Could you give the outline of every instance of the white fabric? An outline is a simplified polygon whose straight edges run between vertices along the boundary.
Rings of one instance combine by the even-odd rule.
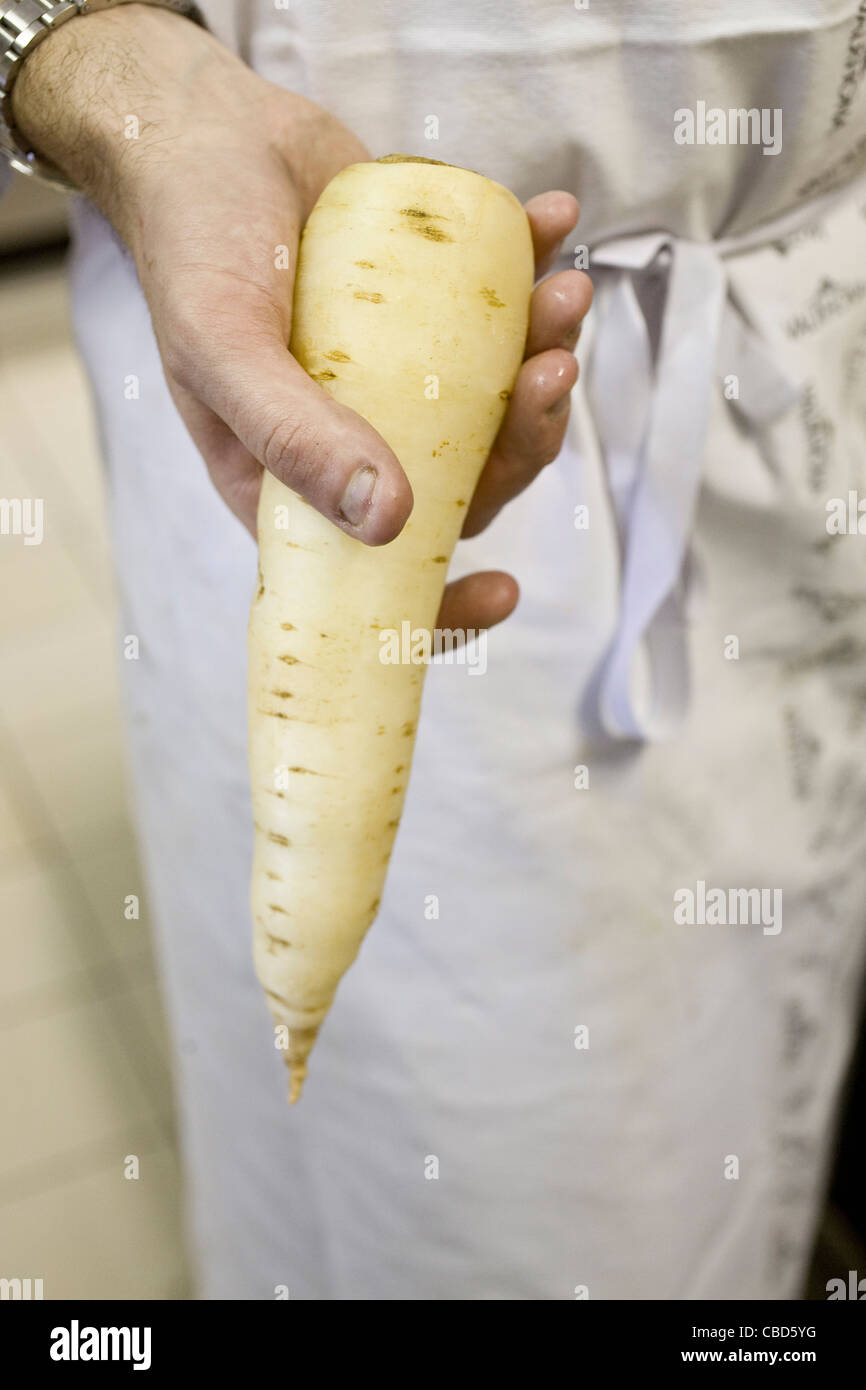
[[[592,247],[593,269],[617,268],[618,278],[595,309],[600,325],[591,364],[592,398],[623,556],[621,613],[599,685],[599,724],[609,736],[636,739],[670,737],[677,731],[688,708],[689,679],[685,612],[687,547],[699,485],[719,346],[724,348],[725,370],[735,383],[746,382],[747,395],[740,406],[754,426],[764,428],[794,405],[801,390],[775,363],[771,349],[749,327],[728,296],[725,259],[798,231],[837,204],[837,193],[808,203],[746,235],[697,244],[665,234],[621,238]],[[658,361],[654,364],[648,324],[633,285],[633,273],[655,265],[666,271]],[[644,641],[652,675],[648,710],[642,712],[635,702],[633,671]],[[846,186],[844,198],[857,195]],[[866,181],[859,188],[866,198]]]
[[[314,1053],[303,1104],[291,1112],[250,955],[247,889],[252,834],[245,761],[244,627],[256,564],[252,544],[219,501],[170,403],[132,265],[92,209],[79,204],[73,290],[80,343],[94,383],[110,476],[124,630],[140,635],[142,660],[124,664],[140,828],[178,1058],[178,1089],[193,1238],[203,1296],[350,1299],[569,1299],[584,1285],[592,1298],[787,1297],[798,1292],[821,1191],[836,1100],[855,1025],[864,954],[866,758],[866,551],[855,536],[827,538],[824,501],[864,484],[866,337],[862,194],[768,245],[763,224],[861,173],[866,161],[866,105],[844,76],[858,5],[834,0],[704,3],[610,3],[578,11],[556,0],[329,3],[279,10],[263,1],[204,9],[264,75],[324,102],[380,154],[400,148],[479,168],[527,195],[553,185],[574,189],[584,208],[578,239],[597,249],[602,291],[580,351],[598,369],[592,399],[580,383],[568,444],[555,464],[479,538],[459,547],[452,573],[504,565],[521,580],[520,608],[490,639],[486,677],[445,666],[430,669],[412,781],[380,916],[341,991]],[[675,145],[672,110],[697,102],[784,109],[784,150]],[[674,892],[697,885],[783,889],[784,927],[675,925]],[[598,709],[621,731],[653,730],[652,689],[689,656],[692,697],[662,700],[682,721],[670,743],[614,743],[594,736]],[[635,638],[652,629],[687,549],[695,577],[666,651],[630,685]],[[666,314],[653,323],[643,271],[663,243],[673,257]],[[623,612],[630,616],[615,683],[603,684]],[[706,243],[755,233],[756,247],[732,257]],[[142,399],[129,403],[117,382],[137,373]],[[725,400],[721,381],[740,374],[740,400]],[[617,337],[621,353],[620,420],[615,417]],[[428,115],[441,122],[435,146],[423,138]],[[589,507],[589,530],[574,528],[575,506]],[[575,766],[588,768],[589,789],[575,789]],[[424,916],[429,894],[439,896],[439,919]]]

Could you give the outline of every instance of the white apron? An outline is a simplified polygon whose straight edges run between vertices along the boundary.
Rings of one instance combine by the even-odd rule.
[[[459,547],[453,574],[490,566],[513,570],[523,589],[517,614],[490,636],[488,674],[431,668],[410,789],[381,912],[319,1038],[301,1106],[286,1108],[284,1070],[252,967],[247,895],[252,836],[245,749],[245,629],[256,564],[252,542],[222,504],[171,405],[133,267],[96,212],[79,201],[73,274],[77,330],[94,387],[110,479],[123,630],[140,636],[141,660],[124,664],[138,819],[174,1039],[191,1234],[202,1297],[344,1299],[776,1298],[798,1296],[822,1191],[839,1088],[855,1030],[866,939],[862,908],[866,886],[866,540],[826,533],[826,502],[865,485],[866,193],[838,193],[866,168],[866,96],[853,55],[862,25],[856,0],[728,0],[593,4],[585,11],[554,0],[327,2],[282,10],[260,3],[204,5],[214,27],[266,76],[325,104],[379,153],[418,152],[481,170],[526,196],[552,186],[575,191],[600,295],[580,348],[583,370],[567,445],[556,463],[479,538]],[[782,148],[676,143],[675,111],[706,106],[782,109]],[[677,904],[715,889],[763,890],[780,911],[742,925],[677,922]],[[134,371],[142,399],[126,402],[120,383]]]

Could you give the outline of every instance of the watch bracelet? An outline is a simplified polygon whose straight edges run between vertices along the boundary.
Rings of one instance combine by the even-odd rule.
[[[74,184],[48,162],[37,155],[18,134],[11,113],[11,99],[16,81],[26,59],[44,39],[69,20],[108,10],[133,0],[5,0],[0,0],[0,155],[19,173],[35,177],[64,191],[77,191]],[[206,28],[205,20],[197,5],[186,0],[142,0],[157,8],[169,9]]]

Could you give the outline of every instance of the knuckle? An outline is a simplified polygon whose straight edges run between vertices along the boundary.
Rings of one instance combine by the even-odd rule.
[[[261,461],[270,472],[295,491],[303,491],[309,476],[309,456],[307,431],[299,420],[281,418],[276,421],[267,433],[263,444]]]

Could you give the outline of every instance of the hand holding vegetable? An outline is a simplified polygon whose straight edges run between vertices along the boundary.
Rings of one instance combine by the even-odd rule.
[[[412,507],[411,491],[394,453],[356,413],[328,398],[288,354],[298,235],[317,197],[338,169],[369,157],[358,140],[322,108],[261,79],[207,32],[168,10],[133,4],[72,21],[50,36],[27,60],[14,93],[14,116],[23,134],[98,204],[126,241],[135,259],[173,398],[224,500],[253,532],[263,465],[347,533],[378,546],[398,534]],[[504,422],[465,520],[464,535],[478,533],[558,453],[577,369],[571,350],[592,295],[588,276],[569,270],[542,282],[533,295],[527,353]],[[443,626],[488,627],[509,614],[518,596],[511,577],[496,573],[471,576],[448,588],[441,618]],[[570,194],[549,192],[527,204],[539,271],[576,221],[577,206]],[[130,114],[139,121],[138,139],[124,138]]]
[[[407,782],[423,671],[397,668],[384,685],[373,630],[403,616],[425,627],[483,628],[506,618],[518,599],[516,583],[500,572],[473,575],[441,591],[454,539],[480,532],[559,452],[577,369],[572,350],[592,296],[588,276],[565,270],[529,290],[577,219],[577,202],[567,193],[539,194],[522,209],[504,189],[468,172],[434,164],[391,166],[394,202],[372,203],[373,219],[394,215],[403,239],[393,267],[378,263],[376,239],[358,260],[357,308],[382,306],[387,331],[372,339],[384,353],[402,320],[386,302],[405,247],[414,246],[420,284],[447,266],[441,286],[459,290],[461,263],[479,279],[453,337],[464,386],[452,379],[442,405],[410,420],[409,397],[386,364],[394,390],[391,414],[369,392],[376,365],[360,351],[362,318],[329,313],[327,260],[314,266],[299,300],[306,321],[292,325],[299,234],[320,194],[341,169],[349,181],[374,168],[359,141],[326,111],[259,78],[209,34],[171,12],[131,4],[62,26],[28,58],[14,92],[13,116],[25,137],[94,200],[118,230],[134,257],[172,397],[224,500],[254,534],[259,507],[262,575],[251,627],[251,741],[258,828],[253,898],[257,932],[256,962],[276,1019],[287,1024],[294,1097],[298,1094],[316,1031],[377,907]],[[406,324],[406,369],[417,372],[427,351],[434,375],[449,352]],[[441,334],[451,331],[440,301],[420,294],[406,304],[427,307]],[[289,531],[279,537],[271,520],[288,497]],[[329,360],[318,335],[346,329]],[[350,247],[331,224],[342,272]],[[289,796],[274,780],[284,767],[293,785]],[[411,487],[402,460],[420,491],[416,517]],[[298,604],[299,625],[287,614],[287,598]],[[338,692],[330,710],[321,681]],[[124,138],[134,116],[135,138]]]

